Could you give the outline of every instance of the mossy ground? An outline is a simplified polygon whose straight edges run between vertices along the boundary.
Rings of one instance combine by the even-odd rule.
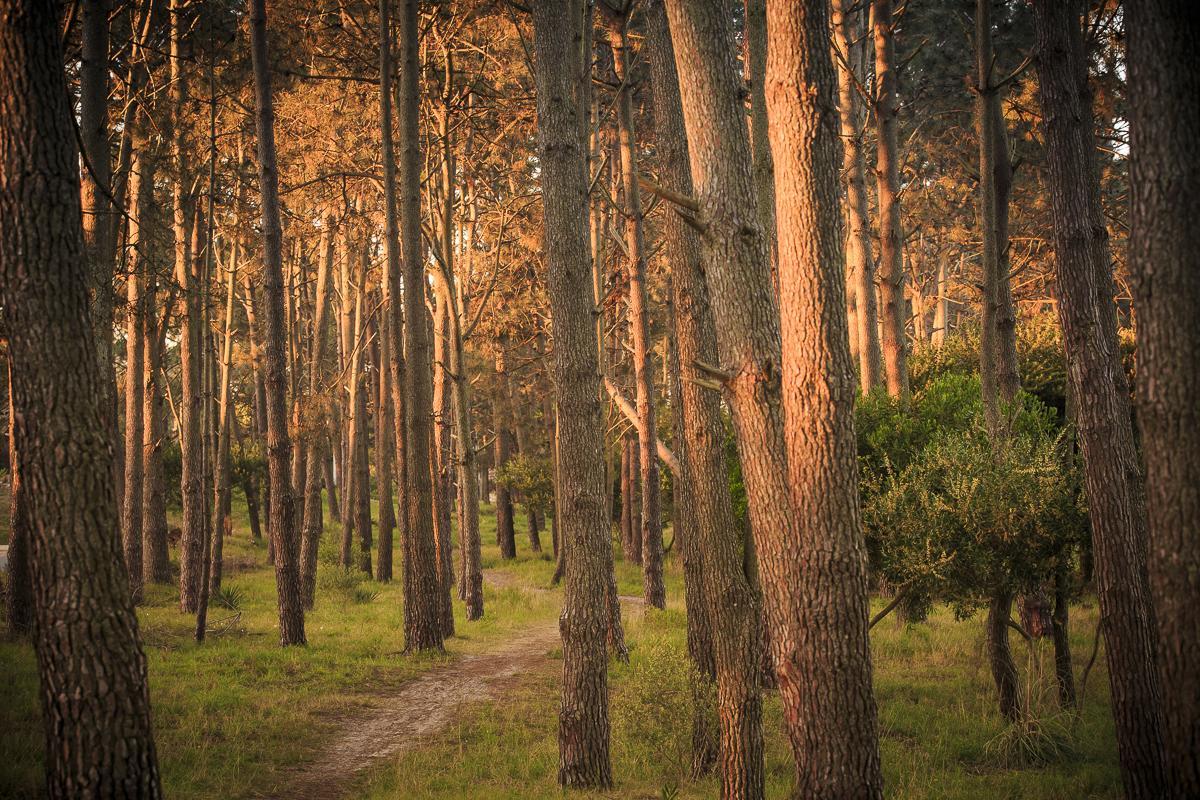
[[[485,568],[503,570],[510,578],[507,588],[487,587],[485,620],[466,624],[456,604],[457,636],[447,642],[446,656],[403,656],[401,585],[335,580],[335,566],[322,564],[324,593],[307,619],[309,647],[281,649],[277,644],[274,581],[263,547],[249,543],[243,505],[236,505],[235,534],[226,544],[226,585],[239,596],[240,616],[214,602],[209,624],[223,629],[200,647],[192,641],[192,617],[179,614],[175,587],[151,587],[139,614],[149,667],[156,738],[167,796],[182,799],[250,797],[270,792],[286,780],[289,768],[306,761],[364,698],[469,652],[486,648],[520,628],[555,618],[561,593],[530,590],[548,587],[554,565],[548,554],[532,555],[522,535],[517,561],[502,563],[494,544],[494,516],[486,505],[482,521]],[[1089,680],[1081,715],[1062,719],[1072,734],[1061,756],[1041,767],[1002,768],[986,745],[1002,730],[983,653],[980,620],[958,621],[941,609],[925,625],[901,626],[888,618],[873,630],[872,640],[887,795],[898,798],[1056,798],[1119,797],[1120,785],[1102,654]],[[447,730],[366,773],[355,796],[371,798],[561,798],[556,782],[558,652],[551,653],[544,670],[529,673],[508,696],[470,708]],[[716,779],[691,780],[687,774],[690,715],[680,566],[672,557],[667,566],[669,606],[665,613],[627,607],[625,623],[631,663],[611,665],[613,771],[618,785],[603,797],[716,797]],[[35,797],[40,794],[42,737],[34,657],[27,642],[0,640],[0,797]],[[791,761],[777,698],[769,695],[765,707],[768,796],[785,797],[791,782]],[[1021,662],[1037,706],[1051,710],[1049,643]],[[1072,642],[1078,671],[1091,652],[1097,611],[1086,604],[1073,610]],[[637,568],[617,561],[620,592],[641,594]],[[336,535],[327,520],[327,540]]]

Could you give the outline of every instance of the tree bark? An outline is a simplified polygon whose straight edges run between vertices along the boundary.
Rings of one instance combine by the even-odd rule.
[[[494,466],[497,476],[495,508],[497,545],[502,559],[512,559],[516,557],[514,512],[511,491],[506,482],[499,480],[500,472],[512,457],[513,443],[509,424],[511,413],[508,404],[507,373],[505,363],[506,339],[502,336],[496,340],[495,366],[492,397],[494,440],[493,444]]]
[[[874,112],[877,128],[877,150],[876,173],[878,192],[880,259],[880,293],[882,325],[882,347],[888,392],[893,397],[907,399],[909,392],[905,327],[907,309],[904,295],[903,232],[901,218],[898,131],[898,80],[893,37],[894,18],[892,0],[872,0],[871,11],[875,52],[876,91],[874,101]]]
[[[606,507],[597,345],[592,317],[591,270],[586,226],[588,185],[582,96],[584,80],[591,79],[578,45],[584,38],[582,26],[591,24],[584,2],[567,4],[537,3],[532,9],[535,37],[539,148],[545,216],[545,244],[548,266],[548,288],[553,326],[559,438],[561,531],[566,555],[566,590],[560,622],[564,664],[559,730],[559,783],[565,786],[608,788],[613,783],[609,751],[608,684],[605,644],[609,623],[606,599],[611,554]]]
[[[17,452],[15,399],[12,392],[13,360],[10,352],[6,366],[8,381],[8,415],[10,511],[9,524],[8,574],[6,584],[6,608],[9,630],[16,638],[30,634],[34,621],[33,590],[30,571],[30,523],[27,508],[26,490],[21,475],[21,461]]]
[[[777,177],[776,210],[779,233],[779,271],[782,330],[782,404],[786,423],[788,478],[797,537],[788,539],[774,532],[755,530],[771,631],[771,644],[797,769],[795,797],[881,797],[882,783],[868,626],[866,555],[859,509],[857,449],[854,427],[855,384],[847,337],[843,243],[838,184],[839,155],[835,99],[836,78],[830,54],[828,5],[768,0],[767,110]]]
[[[251,49],[254,83],[260,190],[261,194],[264,262],[263,269],[265,312],[264,339],[268,466],[270,479],[270,514],[269,533],[274,544],[281,645],[306,645],[303,607],[299,579],[297,523],[290,474],[291,444],[287,421],[286,334],[284,328],[282,250],[273,103],[268,62],[265,0],[251,0]]]
[[[753,178],[758,212],[763,230],[768,240],[771,270],[775,286],[778,287],[777,263],[778,259],[775,200],[775,170],[768,131],[768,119],[766,107],[765,80],[767,56],[767,33],[766,0],[745,0],[745,70],[748,80],[750,100],[750,143],[753,162]]]
[[[167,322],[165,311],[162,319],[152,325],[153,313],[149,316],[145,327],[144,412],[142,452],[144,485],[143,492],[143,580],[150,583],[167,584],[171,582],[165,490],[162,457],[162,446],[165,433],[165,413],[161,371],[161,365]],[[158,308],[156,278],[153,270],[148,270],[146,290],[149,309]]]
[[[986,634],[990,668],[997,688],[999,707],[1002,714],[1010,723],[1020,718],[1022,711],[1019,696],[1019,679],[1015,663],[1012,656],[1009,639],[1009,625],[1013,600],[1012,593],[1002,590],[992,595],[990,601],[986,624]]]
[[[437,598],[439,583],[433,529],[432,488],[430,482],[430,453],[432,408],[428,326],[426,322],[424,249],[420,227],[420,141],[417,116],[419,98],[417,0],[403,0],[400,20],[401,69],[400,80],[399,138],[402,143],[399,174],[401,205],[400,229],[404,258],[404,320],[393,319],[393,346],[400,347],[398,339],[403,322],[405,363],[403,392],[405,399],[405,446],[407,462],[406,514],[408,519],[405,566],[405,624],[406,650],[443,649]],[[399,288],[399,275],[391,285]]]
[[[851,332],[858,345],[859,380],[862,393],[867,394],[885,384],[879,328],[879,315],[875,284],[875,263],[872,253],[868,196],[865,177],[866,169],[862,138],[862,116],[856,87],[861,83],[856,72],[860,51],[856,43],[861,33],[861,10],[847,11],[847,0],[832,0],[833,39],[837,52],[839,126],[843,147],[842,166],[846,188],[847,235],[846,240],[846,264],[853,286],[855,316]]]
[[[1148,0],[1127,5],[1132,210],[1130,250],[1138,328],[1137,411],[1146,471],[1145,484],[1149,539],[1149,573],[1158,634],[1158,656],[1162,679],[1167,792],[1178,798],[1200,796],[1200,653],[1200,545],[1196,535],[1196,520],[1200,518],[1200,403],[1200,272],[1196,264],[1200,231],[1195,212],[1200,200],[1195,164],[1200,142],[1200,77],[1192,67],[1199,33],[1194,6],[1179,0]],[[1138,763],[1150,789],[1153,763],[1146,738]],[[1127,793],[1136,796],[1127,779]]]
[[[719,394],[700,385],[696,362],[715,363],[718,357],[717,336],[702,265],[700,240],[676,213],[668,213],[662,235],[671,272],[674,339],[678,353],[671,359],[676,378],[670,395],[676,411],[676,444],[681,467],[675,503],[685,574],[689,652],[703,679],[699,685],[693,715],[693,773],[715,758],[720,758],[721,798],[762,798],[765,783],[759,666],[761,659],[759,599],[742,570],[742,561],[729,487],[724,448],[725,433]],[[655,95],[657,135],[663,149],[664,177],[672,188],[690,197],[693,189],[689,168],[689,152],[672,38],[662,0],[652,0],[646,11],[647,33]],[[720,749],[711,753],[710,693],[712,679],[716,678]]]
[[[0,142],[0,304],[4,308],[11,363],[12,440],[28,528],[29,570],[34,602],[34,641],[45,730],[46,794],[53,799],[85,796],[159,798],[162,794],[151,727],[146,665],[121,552],[109,397],[94,349],[79,346],[95,333],[88,307],[88,269],[81,223],[79,171],[56,7],[51,3],[0,1]]]
[[[230,461],[232,356],[234,311],[240,255],[237,239],[231,245],[229,261],[225,268],[228,272],[222,338],[222,350],[220,355],[216,421],[217,445],[213,463],[214,519],[211,540],[211,555],[209,567],[209,597],[220,590],[223,568],[223,545],[225,537],[232,532],[232,518],[230,514],[231,490],[231,465]]]
[[[312,435],[307,459],[301,540],[300,567],[302,599],[305,609],[313,609],[319,546],[324,526],[321,486],[325,483],[324,468],[328,465],[329,437],[328,429],[323,426]],[[329,419],[329,410],[324,399],[325,391],[325,352],[328,338],[329,290],[333,260],[333,215],[325,215],[318,247],[318,265],[314,294],[312,340],[311,338],[309,387],[313,402],[322,404],[315,415],[322,421]],[[334,492],[331,488],[328,494],[331,509],[337,503]]]
[[[375,345],[374,393],[375,397],[375,450],[374,454],[378,491],[378,518],[379,534],[378,538],[375,579],[382,583],[391,582],[393,575],[393,540],[396,523],[393,488],[394,480],[392,466],[393,459],[390,372],[388,366],[390,358],[386,315],[377,324],[377,335]]]

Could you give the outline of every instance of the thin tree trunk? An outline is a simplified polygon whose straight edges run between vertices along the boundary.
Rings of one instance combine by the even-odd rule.
[[[147,141],[139,142],[133,157],[130,190],[132,211],[128,234],[128,246],[130,250],[129,273],[126,279],[127,303],[125,398],[125,464],[122,530],[125,565],[130,581],[130,590],[135,604],[142,600],[144,531],[143,520],[144,490],[144,465],[142,455],[144,432],[144,376],[145,334],[148,306],[143,282],[151,269],[142,250],[148,246],[141,227],[152,201],[154,173],[146,152]]]
[[[768,0],[767,110],[776,170],[782,341],[782,401],[786,425],[791,506],[798,528],[795,540],[755,529],[780,690],[797,767],[795,797],[881,797],[882,783],[868,625],[866,554],[859,509],[858,471],[854,416],[855,390],[847,337],[843,243],[838,184],[839,154],[834,96],[837,84],[828,42],[829,16],[826,3],[800,5],[784,0]]]
[[[847,0],[832,0],[833,39],[838,56],[838,103],[840,132],[843,145],[843,169],[846,188],[847,235],[846,240],[846,262],[853,286],[855,314],[853,336],[857,340],[860,387],[864,395],[885,384],[879,328],[879,315],[875,284],[875,264],[872,253],[868,196],[865,177],[866,171],[862,137],[862,116],[856,87],[863,81],[855,74],[860,61],[857,40],[862,34],[862,10],[847,11]]]
[[[511,490],[504,481],[499,480],[500,472],[512,456],[512,435],[508,425],[511,415],[507,402],[508,398],[507,377],[505,362],[505,351],[506,341],[503,336],[498,338],[495,345],[496,349],[492,404],[494,435],[494,467],[497,473],[495,510],[497,543],[502,559],[512,559],[516,557],[514,514]]]
[[[52,798],[88,796],[158,798],[162,793],[151,727],[146,665],[122,557],[113,463],[111,399],[94,349],[79,346],[95,333],[88,307],[88,266],[81,223],[79,168],[55,4],[0,1],[0,92],[5,108],[0,117],[0,173],[6,182],[0,196],[0,296],[9,343],[12,441],[19,479],[18,497],[27,503],[22,518],[28,523],[29,571],[33,591],[34,633],[45,733],[46,795]]]
[[[12,381],[14,365],[11,352],[7,359],[6,369],[8,380],[8,417],[10,509],[9,524],[8,574],[6,584],[6,607],[9,630],[15,637],[23,637],[32,631],[34,619],[34,604],[32,580],[30,572],[30,524],[26,491],[21,475],[21,459],[18,454],[18,443],[16,437],[16,412]]]
[[[1060,706],[1065,709],[1075,708],[1077,700],[1069,635],[1070,578],[1067,567],[1061,567],[1055,572],[1054,595],[1054,607],[1052,621],[1052,628],[1055,662],[1055,670]]]
[[[564,663],[559,729],[559,782],[564,786],[608,788],[612,783],[609,740],[607,661],[604,641],[611,622],[605,601],[611,574],[608,513],[604,506],[603,438],[595,328],[592,323],[591,273],[587,235],[586,108],[582,101],[583,83],[591,77],[583,68],[585,54],[590,66],[590,51],[580,52],[584,24],[591,24],[585,3],[572,3],[568,8],[539,2],[532,9],[535,37],[539,146],[544,208],[549,297],[553,325],[560,459],[568,467],[560,471],[562,531],[566,556],[566,590],[560,622]]]
[[[350,361],[350,405],[352,412],[348,466],[353,473],[352,512],[359,545],[357,569],[369,577],[373,574],[371,550],[372,550],[371,489],[368,450],[369,428],[368,424],[364,365],[365,355],[363,351],[367,331],[366,304],[367,254],[364,249],[359,255],[355,281],[355,320]]]
[[[997,690],[1000,710],[1005,719],[1011,722],[1020,718],[1022,711],[1019,696],[1019,679],[1015,663],[1012,656],[1009,640],[1009,624],[1013,600],[1012,594],[1002,590],[994,594],[990,599],[989,609],[986,622],[987,643],[990,667]]]
[[[391,582],[393,574],[393,539],[396,523],[393,491],[391,401],[390,372],[388,366],[390,359],[386,314],[377,323],[377,335],[374,347],[375,353],[374,387],[375,397],[375,466],[377,479],[379,512],[378,516],[379,534],[376,563],[376,580],[382,583]]]
[[[229,512],[231,489],[230,462],[232,354],[234,310],[240,255],[236,239],[232,245],[228,262],[227,292],[219,369],[219,378],[217,402],[217,445],[213,467],[214,497],[212,542],[209,572],[209,597],[219,591],[222,579],[224,538],[232,531],[232,519]]]
[[[665,588],[663,582],[663,545],[659,490],[658,460],[655,449],[657,433],[652,356],[652,344],[650,340],[645,244],[636,152],[637,140],[634,125],[631,68],[628,39],[629,14],[608,15],[609,28],[616,78],[621,85],[617,99],[617,115],[619,131],[619,151],[623,184],[625,225],[625,245],[628,255],[626,270],[629,285],[628,316],[633,348],[632,354],[638,424],[638,475],[642,489],[640,516],[641,524],[633,534],[641,539],[644,599],[650,606],[665,608]]]
[[[874,114],[878,131],[876,173],[878,188],[879,233],[881,270],[880,291],[882,326],[882,347],[888,392],[892,397],[907,398],[909,390],[905,328],[907,310],[904,294],[903,235],[900,201],[898,129],[898,79],[893,36],[894,20],[892,0],[872,0],[871,12],[875,52],[876,95],[874,99]]]
[[[167,324],[166,312],[157,324],[149,324],[153,319],[153,309],[159,308],[156,295],[157,289],[154,270],[148,270],[146,293],[151,314],[145,327],[144,414],[142,453],[144,478],[143,499],[143,581],[167,585],[171,580],[162,451],[164,435],[165,412],[161,373],[161,363]]]
[[[1197,72],[1191,68],[1199,35],[1194,5],[1176,0],[1147,0],[1127,5],[1132,207],[1130,253],[1138,326],[1137,411],[1144,459],[1149,543],[1149,573],[1158,634],[1158,658],[1162,678],[1167,792],[1178,798],[1200,796],[1200,634],[1200,543],[1196,536],[1196,520],[1200,518],[1200,325],[1200,272],[1196,265],[1198,227],[1195,211],[1199,203],[1195,166],[1200,144],[1200,110]],[[1129,796],[1149,795],[1134,785],[1154,788],[1149,736],[1139,739],[1138,781],[1125,781]],[[1097,581],[1108,583],[1101,571]]]
[[[251,51],[254,77],[259,179],[261,193],[264,261],[263,268],[265,311],[264,342],[266,369],[267,450],[270,479],[270,536],[275,545],[275,566],[280,625],[280,641],[283,646],[305,644],[304,615],[299,579],[297,521],[289,471],[291,443],[287,424],[286,333],[284,329],[282,249],[274,127],[274,114],[268,62],[265,0],[251,0]]]
[[[323,471],[330,463],[328,457],[328,429],[314,431],[311,439],[306,467],[300,561],[301,590],[304,607],[311,610],[315,601],[315,587],[319,545],[324,526],[321,485],[332,481],[325,478]],[[318,247],[318,265],[314,294],[312,341],[310,352],[309,387],[314,403],[323,403],[325,376],[324,364],[328,324],[330,283],[333,258],[333,215],[325,215]],[[321,407],[318,419],[325,420],[329,418],[327,407]],[[329,494],[331,508],[336,504],[332,489]]]
[[[443,297],[436,302],[433,324],[434,347],[433,364],[433,396],[434,422],[431,441],[432,455],[430,463],[434,510],[434,528],[437,569],[439,579],[438,610],[443,637],[449,637],[454,635],[453,603],[453,567],[451,521],[451,484],[449,480],[450,424],[447,364],[447,324],[448,308]],[[443,251],[448,253],[451,249],[447,244]]]
[[[681,467],[675,502],[687,594],[689,652],[700,674],[718,683],[720,749],[711,753],[710,690],[700,683],[693,718],[693,772],[719,756],[722,799],[763,797],[765,779],[760,694],[758,681],[761,646],[759,639],[760,601],[744,575],[725,462],[724,432],[719,395],[695,382],[704,379],[694,364],[717,361],[717,335],[702,267],[700,240],[676,213],[670,213],[664,223],[664,244],[671,271],[674,340],[678,349],[671,359],[675,377],[670,395],[676,411],[676,448]],[[689,157],[673,44],[662,0],[651,0],[645,15],[656,106],[656,132],[663,145],[664,176],[672,188],[690,197],[693,187],[688,167]]]

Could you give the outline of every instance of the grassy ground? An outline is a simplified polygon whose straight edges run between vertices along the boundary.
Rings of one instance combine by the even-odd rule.
[[[402,607],[400,586],[339,579],[335,568],[323,563],[317,609],[307,617],[309,648],[277,647],[273,574],[265,563],[265,551],[247,541],[244,508],[235,509],[235,535],[228,543],[226,581],[240,611],[214,605],[209,624],[226,629],[198,647],[191,640],[191,618],[177,613],[177,592],[171,587],[153,587],[139,614],[149,665],[156,734],[167,794],[174,798],[252,797],[282,785],[289,767],[306,761],[365,694],[393,686],[437,665],[506,638],[514,630],[556,616],[560,594],[526,590],[547,585],[554,568],[548,556],[531,555],[522,536],[518,561],[501,564],[494,543],[494,518],[485,507],[483,530],[485,568],[501,568],[512,577],[512,588],[486,590],[487,617],[472,624],[456,618],[458,633],[442,658],[402,656]],[[1041,767],[1007,767],[990,744],[1002,730],[984,660],[980,620],[957,622],[944,610],[922,626],[899,627],[887,619],[872,634],[888,796],[900,798],[1071,798],[1120,796],[1120,787],[1102,656],[1090,677],[1081,717],[1059,719],[1069,736],[1061,752]],[[558,654],[543,669],[526,675],[517,691],[464,713],[453,727],[364,776],[357,796],[372,798],[556,798]],[[617,787],[605,797],[715,797],[716,781],[687,779],[689,715],[681,577],[673,559],[667,569],[669,608],[664,612],[626,609],[631,664],[612,666],[613,761]],[[26,643],[0,642],[0,796],[37,796],[40,787],[41,729],[34,659]],[[776,697],[766,702],[768,795],[784,797],[791,782],[791,764]],[[1080,607],[1073,615],[1073,644],[1078,668],[1090,653],[1096,618],[1095,608]],[[1048,709],[1049,657],[1041,652],[1033,667],[1036,705]],[[621,593],[641,594],[637,568],[617,562]]]

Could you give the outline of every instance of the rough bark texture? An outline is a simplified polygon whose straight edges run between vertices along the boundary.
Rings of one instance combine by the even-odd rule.
[[[676,410],[676,441],[681,468],[675,501],[686,580],[689,650],[699,673],[717,682],[720,749],[715,755],[707,752],[711,737],[708,703],[711,688],[699,687],[693,726],[693,771],[703,766],[709,758],[719,756],[722,799],[763,797],[764,780],[761,696],[758,683],[761,646],[759,634],[760,605],[758,597],[745,577],[729,488],[719,394],[697,383],[703,376],[694,364],[717,361],[717,337],[702,265],[699,239],[675,212],[668,212],[663,231],[667,258],[670,264],[676,355],[672,360],[679,378],[670,393]],[[652,1],[645,14],[656,105],[657,134],[663,145],[664,178],[672,189],[686,195],[692,194],[688,147],[672,41],[662,0]]]
[[[835,92],[836,81],[828,42],[829,17],[826,3],[797,4],[784,0],[768,0],[767,103],[777,180],[776,211],[779,230],[779,271],[782,330],[782,403],[787,422],[788,472],[796,536],[759,535],[758,554],[771,626],[776,669],[797,768],[795,797],[881,797],[882,787],[868,625],[866,558],[860,518],[853,408],[857,389],[848,346],[838,176],[840,160]]]
[[[990,670],[997,690],[999,708],[1005,719],[1011,722],[1017,720],[1021,714],[1021,707],[1019,695],[1019,677],[1010,647],[1009,628],[1013,602],[1012,593],[1005,591],[997,591],[990,599],[986,623],[986,640]]]
[[[145,343],[143,448],[142,453],[144,478],[143,497],[143,578],[146,583],[167,584],[171,582],[165,488],[162,452],[165,423],[165,401],[160,371],[166,324],[166,314],[162,319],[145,327]],[[146,294],[151,309],[159,308],[156,302],[156,282],[153,270],[148,275]]]
[[[848,0],[832,0],[833,37],[837,52],[839,124],[843,148],[842,166],[846,191],[847,232],[846,243],[846,267],[853,286],[855,317],[852,321],[851,337],[857,341],[861,393],[866,394],[885,384],[879,328],[879,315],[875,284],[875,263],[872,252],[868,194],[865,180],[866,170],[862,138],[862,116],[857,88],[862,79],[855,72],[861,58],[857,40],[862,33],[862,11],[847,11]]]
[[[872,19],[875,55],[876,94],[874,100],[874,111],[877,128],[877,148],[876,171],[878,195],[880,257],[880,312],[882,319],[882,346],[888,393],[894,397],[907,398],[909,390],[905,328],[907,309],[904,293],[903,234],[901,218],[899,169],[897,75],[893,37],[893,0],[872,0]]]
[[[406,511],[408,522],[405,565],[405,650],[443,649],[438,610],[438,577],[432,515],[433,511],[430,460],[432,410],[429,332],[426,320],[424,247],[420,227],[420,139],[418,131],[418,37],[417,14],[418,0],[402,0],[399,29],[401,51],[399,137],[402,142],[399,173],[401,201],[400,231],[404,257],[404,338],[405,360],[404,381],[407,472]],[[399,326],[392,333],[394,346],[398,346]]]
[[[1146,0],[1127,5],[1132,201],[1130,264],[1134,277],[1138,332],[1138,418],[1146,469],[1145,486],[1148,521],[1150,584],[1155,605],[1165,722],[1164,731],[1168,792],[1176,798],[1200,796],[1200,617],[1200,543],[1195,532],[1200,513],[1200,311],[1200,270],[1197,266],[1200,195],[1197,162],[1200,141],[1200,75],[1195,68],[1200,31],[1194,5],[1180,0]]]
[[[0,3],[0,165],[0,305],[4,306],[11,364],[12,441],[27,513],[30,575],[34,602],[34,640],[45,729],[46,794],[52,798],[99,797],[157,798],[162,795],[151,728],[146,666],[123,562],[113,472],[114,449],[104,377],[93,348],[78,346],[94,334],[88,307],[88,270],[81,224],[79,171],[55,4],[6,1]]]
[[[13,364],[11,356],[7,359],[8,395],[9,480],[10,496],[8,570],[6,582],[6,608],[9,631],[15,636],[24,636],[32,630],[34,613],[33,602],[33,591],[30,572],[30,529],[25,488],[21,476],[20,458],[18,458],[15,426],[16,422],[14,399],[11,389]]]
[[[763,231],[767,237],[771,258],[771,271],[777,287],[777,249],[775,195],[775,171],[769,136],[765,94],[765,77],[767,54],[766,0],[745,0],[745,70],[748,78],[750,99],[750,142],[753,161],[753,178],[758,211]]]
[[[375,579],[382,583],[391,582],[393,575],[393,540],[396,523],[393,489],[394,479],[393,475],[392,412],[389,362],[390,358],[386,316],[379,321],[375,349],[374,391],[375,399],[375,449],[374,453],[378,490],[378,521],[379,531],[375,569]]]
[[[507,374],[505,364],[505,337],[499,337],[495,344],[496,349],[492,404],[494,440],[493,444],[494,466],[498,479],[501,471],[513,455],[513,437],[509,425],[511,414],[508,404]],[[497,542],[502,559],[512,559],[516,556],[514,510],[511,491],[506,482],[497,479],[495,505]]]
[[[305,645],[304,615],[299,576],[299,542],[290,473],[291,447],[287,421],[286,333],[284,329],[282,245],[274,131],[274,113],[268,65],[265,0],[251,0],[251,50],[254,78],[259,177],[262,211],[263,246],[265,383],[267,422],[267,448],[270,483],[269,534],[274,546],[281,645]]]
[[[591,25],[582,2],[557,4],[536,3],[532,10],[535,38],[539,147],[545,215],[545,242],[548,266],[547,279],[553,328],[560,470],[559,510],[566,563],[564,607],[560,619],[564,665],[559,727],[559,782],[564,786],[609,787],[612,783],[609,743],[607,661],[605,645],[609,622],[606,599],[611,553],[605,504],[603,440],[596,333],[592,323],[591,272],[587,234],[587,183],[582,94],[585,77],[580,46],[584,39],[583,24]]]

